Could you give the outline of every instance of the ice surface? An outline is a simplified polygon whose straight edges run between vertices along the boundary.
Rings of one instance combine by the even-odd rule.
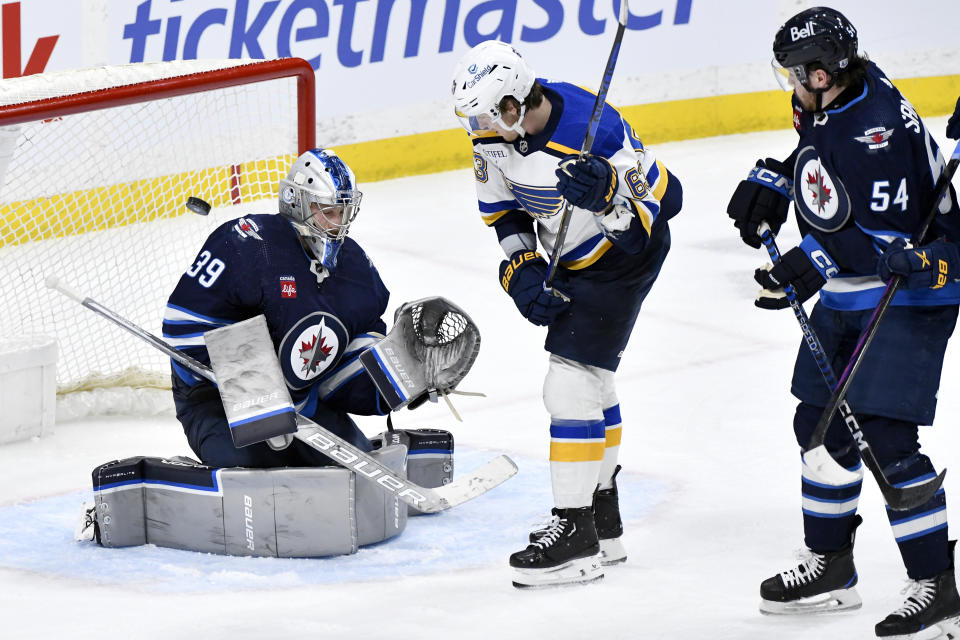
[[[58,425],[53,435],[0,448],[0,635],[5,638],[448,638],[634,638],[789,639],[873,637],[872,625],[900,604],[904,572],[875,486],[865,480],[856,555],[864,606],[859,612],[807,619],[763,617],[757,611],[759,581],[794,562],[792,551],[802,545],[798,454],[791,428],[790,370],[802,336],[791,311],[765,312],[754,309],[752,271],[766,256],[741,244],[724,211],[732,190],[758,157],[788,155],[794,134],[782,131],[659,145],[657,154],[685,185],[685,210],[671,223],[674,245],[660,278],[646,302],[617,378],[624,422],[621,482],[629,560],[596,585],[529,592],[511,588],[506,556],[524,544],[526,533],[550,508],[547,419],[539,398],[546,365],[542,330],[524,322],[496,281],[501,249],[476,212],[471,171],[460,171],[364,185],[364,206],[351,233],[366,248],[392,292],[391,307],[428,295],[447,296],[471,314],[483,336],[480,357],[460,388],[485,392],[488,398],[453,397],[466,422],[457,425],[442,404],[397,414],[397,427],[447,427],[456,434],[458,471],[475,468],[497,451],[510,454],[521,466],[518,476],[482,498],[440,515],[414,519],[401,539],[361,550],[356,556],[321,560],[227,558],[151,547],[110,550],[71,542],[73,525],[95,464],[132,455],[170,456],[190,453],[179,426],[172,417],[87,419]],[[948,351],[936,428],[922,430],[922,441],[938,467],[960,467],[957,387],[960,365],[953,346]],[[382,419],[361,422],[371,436],[383,429]],[[945,118],[926,121],[941,141]],[[947,476],[948,502],[954,504],[953,483],[957,470]],[[795,230],[780,239],[784,251],[796,241]]]

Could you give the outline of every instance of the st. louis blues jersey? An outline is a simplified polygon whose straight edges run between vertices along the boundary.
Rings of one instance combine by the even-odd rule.
[[[840,310],[862,310],[876,306],[886,286],[877,275],[877,258],[895,238],[909,239],[917,232],[934,204],[934,186],[945,166],[945,159],[911,104],[871,61],[862,86],[850,87],[820,115],[802,110],[794,95],[794,124],[800,140],[788,163],[794,166],[794,204],[803,240],[801,246],[828,281],[820,292],[820,301],[829,308]],[[894,298],[893,305],[939,305],[960,303],[960,283],[952,282],[936,289],[900,289]],[[960,242],[960,213],[953,188],[939,206],[939,212],[924,242],[940,238],[953,242]]]
[[[221,225],[208,238],[191,267],[186,270],[168,301],[163,320],[163,336],[170,344],[205,364],[210,362],[203,339],[203,332],[264,314],[291,397],[300,412],[312,416],[319,402],[355,414],[385,414],[388,410],[357,359],[360,353],[384,336],[386,326],[382,319],[390,295],[374,266],[357,243],[347,237],[338,255],[338,265],[319,285],[312,260],[302,246],[297,231],[281,215],[250,215]],[[174,362],[174,373],[191,386],[199,381],[193,373]]]
[[[548,254],[553,250],[565,203],[558,191],[555,172],[562,156],[580,153],[596,98],[595,94],[571,84],[538,79],[553,109],[543,131],[508,142],[494,132],[473,133],[474,165],[480,212],[486,225],[496,227],[501,245],[508,257],[518,250],[535,248],[534,221],[540,242]],[[607,158],[618,175],[613,204],[626,206],[632,215],[629,227],[612,232],[604,228],[593,212],[575,207],[571,213],[568,230],[560,255],[560,266],[572,270],[584,269],[598,262],[615,245],[629,253],[639,253],[643,248],[660,213],[659,200],[667,189],[668,173],[650,150],[644,148],[636,133],[615,108],[607,104],[603,110],[591,153]]]

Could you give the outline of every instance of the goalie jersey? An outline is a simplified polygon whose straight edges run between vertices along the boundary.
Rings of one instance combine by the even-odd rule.
[[[345,237],[336,268],[319,285],[313,261],[301,244],[298,233],[286,218],[275,214],[251,215],[224,223],[211,234],[169,298],[163,321],[163,336],[168,343],[205,364],[210,364],[202,333],[264,313],[290,394],[300,414],[313,415],[318,403],[359,415],[384,414],[389,410],[359,363],[358,355],[384,336],[386,326],[382,318],[390,295],[372,262],[354,240]],[[196,375],[173,361],[173,373],[190,386],[200,382]]]
[[[876,307],[886,287],[877,274],[877,258],[892,241],[899,238],[909,240],[920,228],[934,204],[934,187],[946,164],[937,145],[911,105],[872,61],[861,86],[849,87],[821,115],[802,110],[794,96],[794,125],[799,135],[798,146],[786,163],[794,168],[794,205],[802,238],[801,246],[828,281],[820,291],[820,301],[829,308],[839,310],[861,310]],[[892,305],[943,305],[960,303],[960,282],[949,282],[936,289],[899,289]],[[960,242],[960,214],[952,185],[923,243],[942,238],[950,242]]]
[[[557,189],[555,172],[562,157],[580,152],[586,135],[586,124],[590,121],[596,98],[595,94],[571,84],[537,78],[553,107],[549,120],[543,131],[508,142],[494,132],[471,133],[474,149],[474,166],[480,213],[485,223],[496,228],[501,245],[508,257],[520,249],[535,249],[534,231],[548,254],[553,251],[565,204]],[[668,188],[669,174],[650,149],[645,149],[637,134],[617,110],[607,104],[603,110],[590,153],[608,158],[617,173],[617,185],[613,204],[626,208],[627,216],[615,230],[604,227],[593,212],[574,207],[558,264],[565,269],[577,270],[612,261],[603,259],[614,245],[629,254],[641,253],[661,212],[660,202]],[[675,214],[676,209],[663,214],[665,218]]]

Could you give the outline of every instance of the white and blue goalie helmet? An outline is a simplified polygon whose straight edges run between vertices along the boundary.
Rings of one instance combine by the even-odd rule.
[[[362,194],[357,188],[354,172],[332,149],[314,148],[299,156],[284,179],[279,182],[279,213],[289,219],[304,239],[317,260],[327,269],[332,269],[336,264],[338,253],[358,212]]]
[[[476,45],[460,59],[454,74],[452,89],[455,112],[462,126],[469,132],[490,130],[493,123],[505,130],[512,130],[524,136],[522,125],[525,108],[522,103],[532,89],[536,75],[516,50],[510,45],[502,41],[490,40]],[[500,103],[505,96],[511,96],[521,104],[519,121],[508,127],[501,118]]]

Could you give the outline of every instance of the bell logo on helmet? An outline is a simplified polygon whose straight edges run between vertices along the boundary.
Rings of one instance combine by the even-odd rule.
[[[808,21],[803,28],[791,27],[790,32],[791,38],[793,42],[803,38],[807,38],[816,35],[815,27],[813,21]]]

